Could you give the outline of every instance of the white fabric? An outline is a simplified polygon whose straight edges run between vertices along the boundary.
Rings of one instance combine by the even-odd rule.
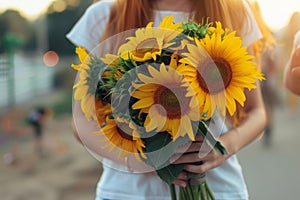
[[[92,5],[86,10],[84,15],[79,20],[72,29],[67,35],[67,38],[77,46],[83,46],[90,52],[98,45],[102,36],[104,30],[109,18],[110,8],[113,1],[114,0],[101,0],[101,1]]]
[[[160,178],[152,173],[134,173],[126,172],[127,168],[104,158],[103,163],[104,170],[97,186],[97,195],[96,199],[101,199],[122,200],[126,199],[135,200],[170,200],[168,185],[161,181]],[[67,35],[67,38],[73,42],[76,46],[83,46],[90,52],[97,46],[108,20],[110,7],[114,1],[112,0],[101,0],[88,8],[83,16]],[[232,156],[222,165],[207,172],[207,180],[217,200],[232,200],[237,199],[241,200],[248,199],[248,194],[241,168],[236,157],[237,156]],[[248,46],[260,38],[261,38],[261,34],[247,4],[245,3],[250,16],[251,32],[245,32],[243,36],[243,44]],[[155,11],[155,25],[158,25],[162,18],[167,15],[175,15],[175,21],[187,21],[188,13],[169,11]]]

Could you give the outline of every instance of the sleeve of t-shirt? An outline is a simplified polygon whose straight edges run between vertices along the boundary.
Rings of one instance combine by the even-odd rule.
[[[74,45],[86,48],[90,52],[98,45],[101,39],[104,30],[108,22],[109,18],[110,8],[113,2],[112,0],[102,0],[89,6],[85,12],[82,16],[77,22],[66,36]]]
[[[243,45],[247,47],[251,46],[253,43],[262,38],[262,34],[257,23],[249,5],[245,0],[243,0],[244,5],[247,12],[248,17],[248,21],[243,28],[242,37]]]

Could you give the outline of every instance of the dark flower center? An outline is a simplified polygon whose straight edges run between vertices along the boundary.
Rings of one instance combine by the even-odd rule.
[[[128,140],[133,141],[133,138],[131,133],[132,131],[129,127],[129,125],[127,124],[119,123],[121,124],[117,124],[117,130],[120,136],[125,139]]]
[[[154,103],[161,105],[163,109],[164,108],[168,118],[171,119],[176,119],[181,118],[181,114],[182,110],[183,112],[187,110],[189,106],[189,102],[190,98],[185,97],[186,92],[185,88],[172,88],[172,90],[166,87],[162,86],[160,86],[154,93]],[[164,111],[160,112],[163,113]]]
[[[213,58],[213,60],[208,59],[200,64],[197,69],[198,70],[197,77],[198,82],[201,88],[207,93],[212,94],[216,94],[220,92],[225,90],[230,84],[232,79],[232,72],[230,64],[224,59],[222,58]]]

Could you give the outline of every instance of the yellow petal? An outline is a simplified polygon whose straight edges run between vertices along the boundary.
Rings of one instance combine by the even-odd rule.
[[[154,104],[154,102],[153,97],[149,97],[141,99],[132,105],[132,109],[139,109],[143,108],[148,107]]]
[[[88,58],[88,54],[85,48],[81,47],[77,47],[76,50],[76,52],[81,63],[82,61],[82,63],[87,61],[84,60],[87,58]]]

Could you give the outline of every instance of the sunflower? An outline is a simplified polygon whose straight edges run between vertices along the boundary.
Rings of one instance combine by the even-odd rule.
[[[95,103],[95,109],[97,120],[99,125],[102,125],[105,121],[106,117],[112,113],[111,105],[108,103],[104,103],[99,99],[96,98]]]
[[[124,67],[120,61],[122,61],[122,58],[118,57],[117,55],[111,54],[106,54],[104,58],[101,58],[101,61],[107,65],[107,67],[103,74],[101,75],[103,79],[104,78],[109,78],[112,80],[117,81],[121,79],[125,72]]]
[[[174,16],[165,16],[160,24],[159,23],[158,29],[166,30],[165,33],[164,39],[164,43],[167,43],[171,41],[179,35],[179,33],[183,33],[182,22],[174,23]],[[148,27],[153,27],[153,22],[150,22],[148,25]]]
[[[107,65],[107,68],[111,68],[115,67],[115,63],[118,59],[118,56],[113,54],[106,54],[105,57],[101,58],[101,61]],[[103,77],[101,78],[109,77],[113,77],[113,72],[112,74],[111,70],[108,70],[106,69],[101,76]]]
[[[74,99],[77,100],[81,100],[81,108],[87,120],[89,121],[92,119],[96,119],[95,110],[94,111],[95,106],[95,102],[94,95],[89,93],[89,85],[87,84],[87,80],[89,76],[89,72],[90,68],[89,64],[91,63],[90,58],[87,52],[84,48],[80,47],[77,47],[76,50],[80,63],[79,65],[71,64],[74,69],[79,71],[79,78],[78,82],[72,87],[75,89],[74,95]]]
[[[177,53],[173,53],[170,57],[170,61],[169,66],[173,68],[174,69],[176,69],[178,66],[179,65],[178,60],[179,62],[180,57]]]
[[[138,78],[144,83],[140,84],[132,84],[137,89],[132,93],[132,97],[139,99],[132,106],[133,111],[140,109],[140,113],[147,113],[144,125],[147,132],[155,131],[158,132],[168,131],[174,140],[181,136],[188,135],[190,139],[194,140],[194,134],[191,122],[193,121],[197,121],[201,118],[197,102],[193,92],[191,88],[182,75],[172,68],[168,66],[166,66],[162,63],[157,69],[150,65],[147,68],[149,76],[138,72]]]
[[[227,28],[223,29],[221,22],[217,21],[215,22],[216,26],[215,27],[213,26],[209,26],[208,29],[208,34],[209,36],[213,34],[215,34],[215,35],[223,37],[223,36],[228,35],[229,31],[229,29]],[[236,32],[232,32],[233,36],[235,33]]]
[[[158,28],[162,28],[171,30],[179,32],[182,32],[183,31],[182,26],[182,22],[174,23],[174,16],[165,16],[162,21],[159,25]],[[149,23],[148,24],[149,27],[153,27],[153,22],[151,22]]]
[[[74,69],[78,70],[79,74],[79,79],[78,81],[73,87],[75,91],[74,94],[74,100],[81,100],[81,108],[85,116],[88,121],[92,120],[98,120],[95,109],[95,94],[98,81],[98,78],[100,73],[100,69],[98,65],[94,65],[93,62],[94,62],[94,58],[90,57],[85,49],[81,47],[79,47],[75,49],[81,63],[77,65],[71,65]],[[96,103],[99,104],[101,103],[100,107],[104,106],[101,102]]]
[[[162,21],[158,28],[153,28],[153,22],[148,23],[148,25],[144,28],[137,29],[134,37],[127,37],[128,42],[120,46],[118,53],[122,58],[127,59],[133,59],[134,61],[141,62],[147,61],[152,59],[156,60],[157,56],[161,55],[163,49],[170,47],[174,43],[170,42],[177,37],[180,33],[182,31],[179,27],[181,23],[173,24],[173,16],[166,16]]]
[[[240,37],[235,36],[235,32],[228,33],[228,30],[223,30],[221,25],[218,21],[216,28],[210,29],[212,34],[207,34],[202,40],[195,39],[195,44],[188,44],[187,46],[188,52],[184,53],[183,52],[184,58],[179,61],[185,63],[176,69],[182,74],[183,74],[197,95],[198,101],[204,103],[204,107],[203,111],[207,114],[206,118],[210,118],[217,108],[224,116],[227,108],[230,115],[233,115],[236,110],[236,102],[243,106],[246,99],[244,92],[245,87],[250,90],[257,87],[255,86],[256,80],[264,80],[263,75],[256,68],[255,63],[250,60],[254,57],[249,55],[245,47],[242,47],[242,42]]]
[[[79,60],[82,63],[75,65],[77,64],[71,64],[72,68],[78,71],[79,69],[83,67],[84,68],[89,68],[88,65],[90,62],[90,58],[85,48],[81,47],[77,47],[75,51],[78,56]]]
[[[143,148],[145,148],[145,146],[141,138],[139,133],[138,128],[133,122],[129,122],[125,120],[120,118],[112,119],[108,117],[107,116],[105,126],[100,130],[94,133],[96,135],[103,135],[106,137],[102,139],[101,138],[100,142],[106,142],[106,145],[103,146],[103,148],[109,148],[109,152],[118,149],[116,148],[120,148],[119,157],[119,158],[124,156],[125,157],[130,153],[134,153],[134,154],[137,159],[137,160],[141,160],[139,156],[139,155],[143,157],[141,158],[146,158],[146,156],[143,151]]]

